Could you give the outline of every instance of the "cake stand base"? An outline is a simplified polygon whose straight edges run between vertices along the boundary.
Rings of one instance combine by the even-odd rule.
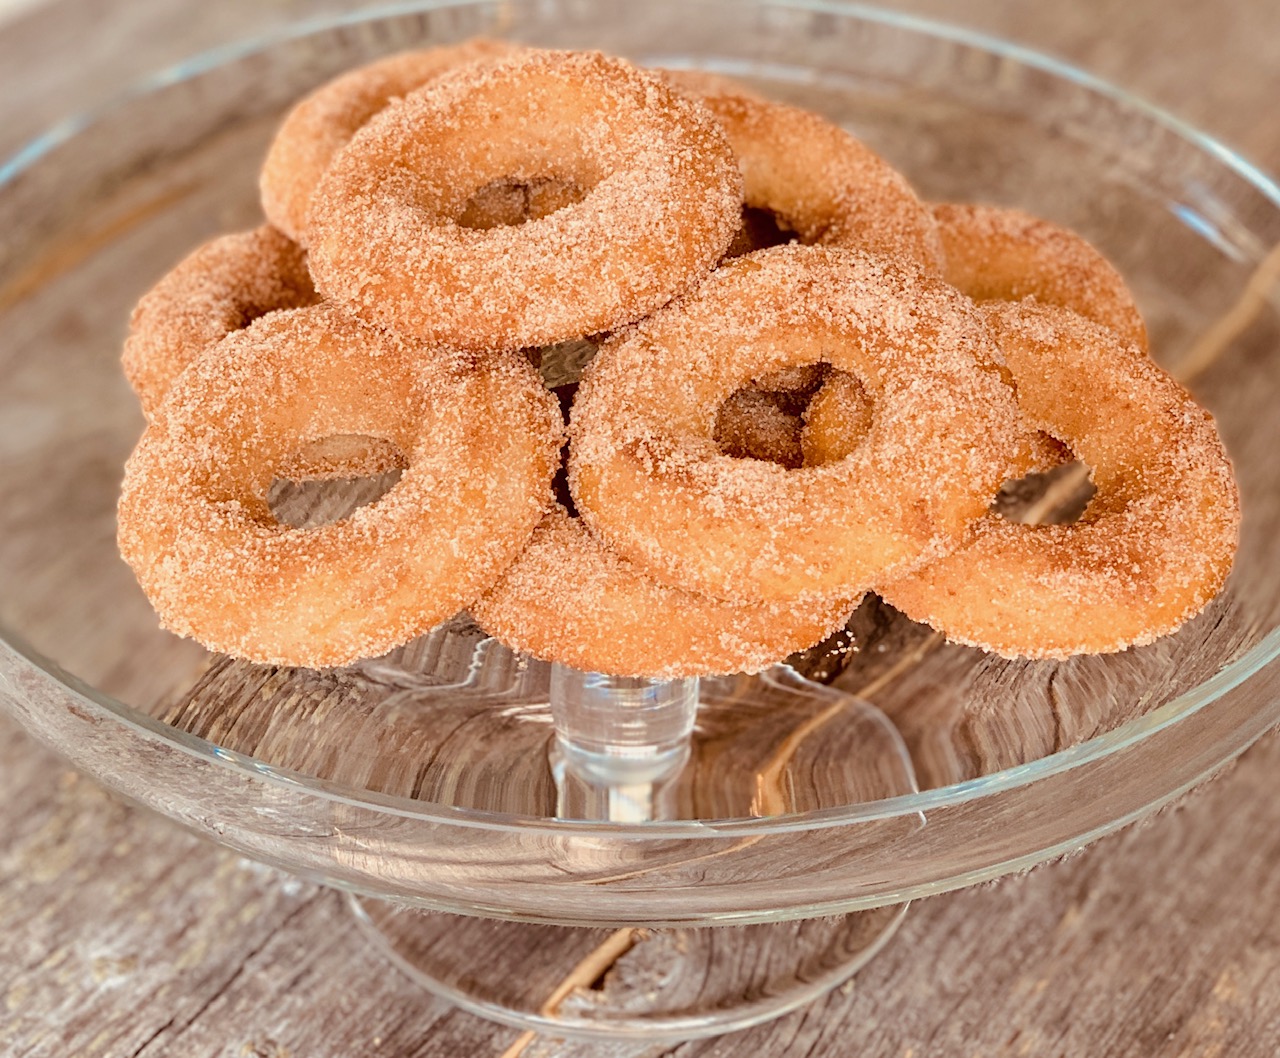
[[[402,971],[427,990],[481,1017],[550,1036],[648,1040],[679,1040],[718,1035],[750,1027],[798,1008],[845,982],[885,945],[905,915],[906,904],[833,917],[740,926],[681,928],[585,928],[513,922],[430,912],[352,896],[351,904],[366,932]]]
[[[493,698],[494,675],[504,671],[503,654],[484,645],[461,653],[471,658],[468,683],[412,690],[418,709],[443,696],[455,706],[466,688],[486,708],[536,707],[545,720],[530,741],[519,727],[489,736],[487,749],[493,760],[531,761],[551,776],[556,819],[576,824],[632,825],[670,821],[714,826],[725,821],[773,817],[903,794],[916,789],[908,753],[893,724],[869,703],[804,679],[783,665],[754,676],[670,679],[616,676],[521,660],[521,683],[502,698]],[[392,961],[426,989],[482,1017],[546,1035],[671,1040],[723,1034],[758,1024],[804,1005],[847,980],[885,944],[905,914],[905,904],[825,918],[795,919],[750,923],[750,917],[770,918],[766,876],[754,909],[734,907],[697,915],[673,900],[641,926],[614,928],[575,920],[573,904],[545,909],[550,922],[524,921],[496,907],[494,918],[429,911],[352,896],[356,916]],[[602,863],[597,885],[620,882]]]

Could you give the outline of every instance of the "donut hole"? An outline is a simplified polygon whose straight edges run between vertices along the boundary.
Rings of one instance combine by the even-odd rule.
[[[786,225],[779,214],[769,209],[743,205],[740,227],[723,259],[727,260],[759,250],[799,241],[799,235]]]
[[[744,387],[731,395],[718,409],[713,438],[722,453],[731,457],[777,463],[789,469],[795,469],[803,464],[801,437],[803,422],[799,413],[788,410],[785,397],[778,392]]]
[[[314,528],[343,520],[359,508],[377,501],[398,482],[407,463],[399,449],[388,440],[364,435],[340,434],[316,440],[282,461],[267,492],[267,504],[279,524],[301,529]]]
[[[487,230],[499,227],[520,225],[532,220],[542,219],[566,207],[582,201],[590,190],[575,182],[557,177],[543,177],[527,180],[508,178],[493,181],[476,190],[465,204],[457,220],[459,226],[476,230]]]
[[[793,470],[804,465],[802,438],[805,409],[827,376],[830,365],[818,363],[788,367],[755,380],[731,394],[718,408],[712,437],[722,453],[731,457],[772,462]]]
[[[1067,462],[1042,472],[1032,472],[1020,478],[1007,481],[1003,484],[992,505],[992,511],[1011,521],[1023,524],[1069,524],[1080,519],[1097,489],[1091,479],[1091,469],[1077,458]]]

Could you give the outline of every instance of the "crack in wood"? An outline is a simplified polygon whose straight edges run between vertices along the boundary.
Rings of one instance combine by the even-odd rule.
[[[171,1017],[152,1033],[130,1054],[129,1058],[139,1058],[148,1047],[160,1036],[174,1024],[176,1017]]]
[[[177,1038],[200,1019],[216,1001],[226,994],[245,972],[253,960],[258,955],[297,917],[309,908],[320,896],[312,895],[289,912],[245,954],[237,967],[177,1029],[172,1038]],[[149,1038],[130,1058],[138,1058],[168,1029],[172,1027],[177,1018],[172,1018]]]
[[[543,1017],[554,1017],[565,999],[576,990],[595,987],[618,961],[648,935],[648,931],[635,927],[625,927],[615,931],[579,961],[552,991],[538,1010]],[[536,1032],[529,1030],[522,1033],[502,1054],[500,1058],[518,1058],[538,1036]]]

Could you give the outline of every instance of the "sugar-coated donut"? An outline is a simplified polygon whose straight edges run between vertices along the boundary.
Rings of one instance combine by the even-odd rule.
[[[729,247],[740,218],[741,180],[723,129],[702,107],[678,95],[658,76],[600,54],[528,51],[493,65],[454,70],[384,110],[360,130],[333,162],[311,201],[310,264],[319,289],[369,322],[453,348],[479,350],[543,345],[606,331],[643,316],[695,285]],[[496,181],[555,179],[585,190],[583,200],[523,225],[474,230],[456,223],[475,191]]]
[[[569,475],[576,506],[589,527],[621,554],[662,581],[729,600],[792,600],[804,597],[853,597],[888,570],[908,570],[960,540],[971,521],[983,513],[1002,482],[1015,427],[1016,407],[989,330],[973,303],[937,279],[857,250],[792,245],[760,251],[720,266],[697,291],[606,343],[587,372],[573,407]],[[876,407],[871,433],[852,455],[836,464],[795,469],[722,455],[712,438],[718,406],[745,382],[790,365],[823,362],[856,375]]]
[[[777,102],[711,90],[693,92],[724,127],[744,177],[744,208],[774,213],[779,227],[793,232],[801,243],[851,247],[908,260],[931,273],[940,274],[943,266],[942,246],[932,212],[917,196],[905,178],[850,133],[814,113]]]
[[[122,357],[125,374],[138,397],[145,415],[149,420],[176,378],[197,358],[223,338],[269,312],[312,305],[319,300],[308,272],[305,252],[286,236],[269,225],[249,231],[217,237],[194,250],[144,295],[133,310]]]
[[[953,640],[1011,657],[1060,658],[1077,653],[1110,653],[1166,635],[1199,611],[1223,587],[1237,547],[1240,503],[1232,471],[1211,416],[1135,345],[1120,341],[1115,332],[1063,309],[1026,303],[990,305],[987,313],[1017,382],[1020,410],[1026,420],[1063,441],[1091,468],[1096,492],[1079,522],[1057,525],[1026,525],[990,513],[977,523],[966,545],[905,577],[876,586],[885,599],[912,618],[926,622]]]
[[[550,504],[563,424],[556,402],[524,359],[513,355],[463,362],[432,354],[418,343],[368,328],[327,306],[271,314],[225,340],[215,354],[200,359],[177,383],[127,463],[119,510],[119,547],[165,626],[214,650],[265,663],[327,667],[376,656],[426,631],[486,591],[519,553]],[[400,480],[383,497],[338,522],[307,530],[284,527],[272,518],[265,497],[277,464],[316,438],[339,434],[379,436],[394,445],[407,463]]]
[[[459,44],[399,53],[352,70],[321,86],[304,98],[288,113],[269,148],[260,177],[261,202],[268,221],[302,245],[306,245],[310,197],[333,159],[358,130],[394,99],[403,96],[450,69],[473,62],[496,59],[516,52],[518,46],[501,41],[478,38]]]
[[[858,601],[835,600],[806,604],[766,603],[732,604],[658,583],[605,547],[559,505],[537,528],[528,547],[488,593],[470,606],[471,613],[485,630],[516,650],[586,670],[622,675],[669,678],[757,671],[825,638],[845,624]]]
[[[1103,255],[1078,234],[1017,209],[975,204],[939,204],[932,206],[945,253],[947,281],[976,301],[1019,301],[1029,296],[1044,304],[1063,307],[1116,331],[1123,339],[1146,350],[1148,341],[1145,323],[1123,278]]]

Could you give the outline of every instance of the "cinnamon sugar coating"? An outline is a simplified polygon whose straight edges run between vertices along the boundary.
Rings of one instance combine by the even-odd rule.
[[[518,52],[518,46],[502,41],[477,38],[459,44],[398,53],[350,71],[322,85],[300,101],[284,119],[268,151],[259,180],[262,207],[268,220],[302,246],[307,244],[307,220],[311,195],[336,155],[362,126],[394,99],[408,94],[446,71],[469,63],[496,59]]]
[[[465,608],[515,651],[617,675],[680,677],[758,670],[838,630],[866,589],[955,640],[1009,656],[1050,657],[1119,650],[1173,631],[1222,589],[1236,550],[1240,500],[1213,420],[1145,356],[1147,331],[1124,281],[1099,252],[1074,233],[1015,209],[921,202],[901,175],[837,125],[704,71],[646,71],[598,53],[553,52],[482,39],[391,56],[322,85],[288,114],[260,175],[268,227],[211,241],[181,262],[135,308],[123,362],[150,424],[128,464],[119,509],[119,546],[168,629],[256,662],[327,667],[386,652]],[[379,500],[332,524],[304,530],[278,524],[266,504],[272,479],[376,474],[397,466],[401,478]],[[987,508],[1003,481],[1062,463],[1075,453],[1092,468],[1096,494],[1076,525],[1010,523]],[[567,477],[558,474],[564,417],[525,356],[586,334],[605,343],[572,398],[583,354],[544,363],[544,377],[573,408]]]
[[[217,237],[194,250],[142,297],[132,312],[122,358],[124,371],[139,400],[149,421],[173,382],[193,361],[231,333],[272,311],[309,306],[319,300],[308,272],[305,253],[286,236],[267,224],[254,230]]]
[[[805,465],[818,466],[838,461],[852,454],[869,435],[875,412],[865,390],[854,376],[841,372],[832,372],[805,409],[800,439],[802,460]],[[1005,475],[1009,479],[1018,479],[1032,473],[1042,472],[1071,461],[1073,453],[1063,443],[1028,424],[1020,416]]]
[[[1148,340],[1145,324],[1123,277],[1100,252],[1078,234],[1018,209],[975,204],[939,204],[932,206],[945,252],[945,279],[975,301],[1019,301],[1029,296],[1041,303],[1065,308],[1116,331],[1123,339],[1146,351]]]
[[[528,52],[494,65],[468,67],[443,76],[379,113],[340,152],[313,197],[310,234],[311,266],[318,288],[367,321],[438,344],[467,350],[515,349],[604,332],[641,317],[694,286],[722,255],[739,227],[742,182],[724,131],[702,107],[678,95],[659,77],[598,53]],[[544,179],[559,180],[585,190],[583,199],[530,223],[478,231],[457,223],[475,190],[502,179],[525,183]]]
[[[853,453],[869,436],[873,421],[873,409],[870,399],[856,376],[843,372],[831,372],[805,409],[801,439],[802,460],[806,465],[817,466],[840,461]]]
[[[1097,491],[1080,520],[1072,524],[1027,525],[990,514],[975,524],[970,540],[961,548],[906,577],[884,581],[876,591],[913,619],[925,621],[951,639],[1010,657],[1060,658],[1079,653],[1106,653],[1149,642],[1173,631],[1200,610],[1224,585],[1239,541],[1239,501],[1234,475],[1211,417],[1137,346],[1121,341],[1113,331],[1063,309],[1027,303],[990,305],[986,312],[1016,379],[1021,413],[1027,421],[1067,443],[1090,468]]]
[[[695,90],[696,81],[685,80],[680,87],[700,99],[725,129],[743,175],[745,207],[774,213],[780,226],[794,233],[801,243],[855,248],[909,261],[931,273],[942,274],[943,249],[931,210],[919,199],[905,178],[850,133],[813,112],[756,97],[727,93],[713,83]]]
[[[522,549],[550,504],[563,426],[558,406],[524,358],[498,355],[467,361],[438,356],[416,342],[369,329],[327,305],[272,314],[226,339],[215,354],[199,360],[177,383],[128,462],[119,507],[119,547],[166,627],[216,650],[261,663],[328,667],[380,654],[427,631],[486,591]],[[280,525],[270,515],[265,496],[280,462],[318,438],[339,434],[371,435],[393,444],[407,465],[399,481],[380,499],[336,523],[305,530]]]
[[[536,529],[528,547],[486,595],[471,605],[471,612],[484,629],[513,649],[584,670],[624,675],[670,678],[758,671],[825,638],[846,623],[858,600],[836,600],[807,604],[729,603],[659,583],[610,550],[558,505]]]
[[[847,249],[787,246],[757,252],[722,266],[694,293],[607,342],[589,368],[572,409],[569,485],[586,525],[625,558],[666,583],[733,601],[856,596],[886,570],[908,570],[954,545],[985,510],[1004,478],[1017,413],[990,331],[970,301],[936,279],[878,257]],[[795,469],[722,455],[712,438],[717,408],[730,393],[773,370],[806,363],[826,363],[856,376],[877,409],[867,441],[840,463]]]

